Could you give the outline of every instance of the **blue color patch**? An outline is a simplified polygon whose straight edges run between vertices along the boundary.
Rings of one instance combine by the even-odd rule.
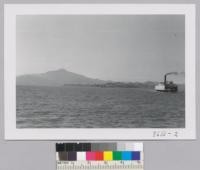
[[[136,151],[132,152],[132,160],[140,160],[140,152],[139,151]]]
[[[122,160],[132,160],[132,152],[128,151],[123,151],[122,154]]]

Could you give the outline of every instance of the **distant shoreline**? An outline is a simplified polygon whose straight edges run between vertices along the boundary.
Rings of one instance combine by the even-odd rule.
[[[16,87],[89,87],[106,88],[117,88],[132,89],[130,88],[135,89],[150,89],[154,90],[154,88],[156,84],[157,83],[153,84],[139,83],[123,83],[119,82],[117,83],[113,83],[97,84],[65,84],[60,86],[44,85],[46,86],[42,85],[16,85]],[[185,91],[185,85],[183,84],[177,84],[179,89],[178,91]]]
[[[64,84],[64,86],[69,86],[69,85],[73,86],[71,85],[76,86],[89,86],[94,87],[109,88],[117,88],[115,87],[122,88],[145,88],[143,87],[148,88],[154,87],[156,83],[150,82],[152,83],[133,83],[129,82],[131,83],[117,82],[109,82],[111,83],[97,84]]]

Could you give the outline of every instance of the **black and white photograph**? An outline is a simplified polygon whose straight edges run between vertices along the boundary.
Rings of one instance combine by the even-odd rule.
[[[42,15],[34,16],[29,16],[25,15],[16,17],[16,43],[17,41],[16,62],[17,66],[16,75],[17,128],[185,128],[185,70],[184,66],[185,62],[185,17],[181,15],[120,15],[116,16],[112,15],[97,16],[97,15],[83,16],[80,15],[76,16],[58,15],[46,16]]]
[[[115,139],[174,139],[195,138],[195,33],[194,6],[190,5],[133,5],[107,4],[97,5],[93,4],[83,5],[56,5],[52,4],[46,5],[22,5],[8,5],[5,10],[5,112],[6,138],[13,139]]]

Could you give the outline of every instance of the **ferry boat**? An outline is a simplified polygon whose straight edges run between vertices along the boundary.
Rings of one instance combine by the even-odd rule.
[[[176,92],[178,91],[178,87],[177,85],[172,82],[174,81],[167,81],[167,76],[173,74],[178,74],[175,72],[170,72],[172,73],[168,73],[164,75],[164,82],[161,82],[155,86],[155,90],[157,91],[164,92]]]

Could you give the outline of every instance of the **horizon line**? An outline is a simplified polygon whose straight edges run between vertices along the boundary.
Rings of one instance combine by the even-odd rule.
[[[131,83],[139,83],[154,82],[158,82],[156,83],[161,82],[163,81],[153,80],[137,81],[119,81],[111,80],[107,80],[96,78],[94,78],[87,76],[74,72],[68,70],[64,68],[58,68],[60,69],[45,71],[46,72],[36,73],[30,73],[26,74],[16,75],[16,78],[23,76],[29,76],[34,75],[45,74],[50,72],[63,71],[69,72],[75,74],[86,77],[86,78],[95,79],[108,82],[113,82],[118,83],[116,82]],[[176,84],[185,84],[185,80],[184,82],[178,83]],[[186,72],[180,72],[180,74],[184,73]]]

